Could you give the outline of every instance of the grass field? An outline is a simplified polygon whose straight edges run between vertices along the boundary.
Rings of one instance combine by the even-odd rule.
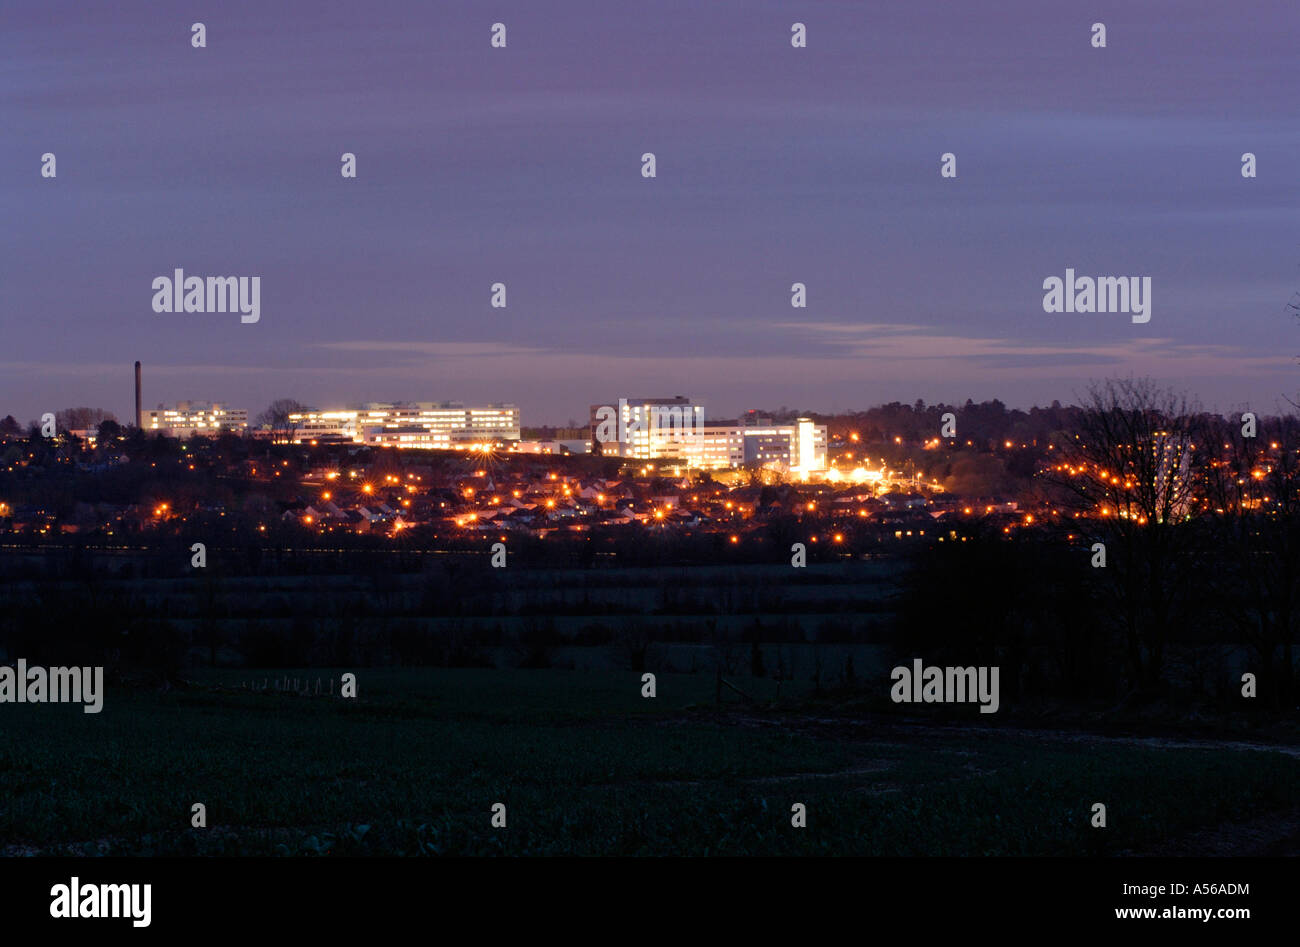
[[[781,705],[715,707],[711,675],[659,675],[657,698],[642,699],[637,674],[575,671],[361,669],[358,700],[240,691],[239,684],[276,673],[212,672],[196,687],[161,694],[146,690],[109,691],[102,714],[84,715],[79,706],[6,705],[0,709],[0,852],[7,854],[82,852],[89,854],[818,854],[981,855],[1121,853],[1156,850],[1200,830],[1288,811],[1300,781],[1300,761],[1292,753],[1148,746],[974,727],[953,729],[824,717],[789,691]],[[1107,805],[1108,827],[1096,830],[1088,824],[1094,801]],[[507,828],[490,827],[490,808],[499,801],[507,806]],[[206,805],[208,828],[190,828],[191,804]],[[807,828],[791,827],[793,803],[807,805]],[[298,671],[313,682],[327,671]]]

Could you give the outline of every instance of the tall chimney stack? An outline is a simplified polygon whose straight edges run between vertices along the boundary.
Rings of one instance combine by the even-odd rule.
[[[141,362],[137,360],[134,364],[135,374],[135,425],[138,429],[142,429],[142,403],[141,380]]]

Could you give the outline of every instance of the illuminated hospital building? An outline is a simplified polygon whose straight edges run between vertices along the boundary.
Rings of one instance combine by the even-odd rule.
[[[642,460],[672,461],[703,469],[739,468],[747,465],[780,466],[801,474],[823,471],[827,466],[827,428],[803,417],[792,423],[776,423],[751,413],[737,420],[715,421],[704,420],[704,406],[678,395],[674,398],[618,399],[617,403],[590,406],[591,439],[603,455]]]
[[[142,427],[146,433],[160,433],[170,437],[189,438],[198,435],[214,436],[225,432],[243,434],[247,427],[247,411],[242,409],[232,409],[216,403],[183,401],[170,406],[160,404],[157,408],[142,412]]]
[[[370,445],[434,449],[445,449],[520,440],[519,410],[515,405],[498,403],[476,406],[455,402],[372,402],[353,409],[321,411],[312,410],[291,414],[289,418],[295,442],[343,441]]]

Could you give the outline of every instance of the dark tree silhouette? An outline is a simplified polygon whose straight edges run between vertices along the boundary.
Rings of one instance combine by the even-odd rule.
[[[1193,465],[1197,417],[1185,397],[1158,388],[1151,380],[1110,380],[1091,386],[1078,418],[1078,433],[1064,444],[1060,457],[1044,475],[1065,514],[1063,525],[1079,536],[1090,550],[1097,542],[1105,545],[1106,567],[1092,570],[1104,591],[1107,608],[1122,635],[1134,685],[1147,692],[1155,690],[1160,683],[1171,633],[1188,620],[1193,599],[1189,563],[1191,530],[1184,528],[1195,510]]]
[[[297,428],[296,422],[290,416],[310,409],[295,400],[285,398],[276,400],[257,418],[256,425],[269,427],[277,440],[291,440]]]

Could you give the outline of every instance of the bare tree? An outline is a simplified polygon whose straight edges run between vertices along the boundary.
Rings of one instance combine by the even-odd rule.
[[[293,419],[292,415],[311,410],[293,399],[277,399],[258,417],[257,422],[258,426],[270,428],[275,439],[280,440],[292,440],[297,428],[297,422]]]
[[[116,420],[111,413],[99,408],[82,407],[64,409],[56,412],[56,422],[58,430],[63,431],[94,429],[105,420]]]
[[[1134,684],[1141,690],[1153,691],[1161,681],[1170,634],[1190,616],[1192,576],[1187,520],[1203,510],[1196,497],[1194,474],[1196,413],[1185,397],[1158,388],[1151,380],[1111,380],[1091,386],[1081,409],[1078,433],[1064,444],[1062,454],[1045,476],[1065,514],[1063,524],[1092,548],[1097,542],[1105,545],[1106,567],[1096,571],[1106,608],[1113,615],[1121,635]]]

